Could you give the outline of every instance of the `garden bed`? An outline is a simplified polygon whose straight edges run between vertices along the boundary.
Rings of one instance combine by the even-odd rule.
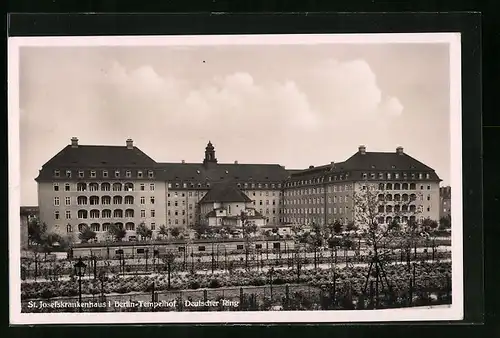
[[[178,290],[208,288],[213,289],[224,287],[247,286],[261,286],[271,283],[271,277],[268,271],[233,271],[232,273],[224,272],[218,272],[214,274],[171,274],[170,290]],[[393,265],[386,265],[385,271],[387,278],[395,290],[407,290],[409,281],[415,273],[415,287],[440,287],[445,288],[445,283],[449,283],[449,277],[451,273],[451,262],[443,262],[439,263],[415,263],[415,272],[405,264]],[[86,279],[82,280],[82,294],[117,293],[124,294],[132,292],[151,292],[154,284],[155,291],[166,291],[168,287],[168,278],[166,274],[158,274],[146,276],[133,276],[125,278],[115,275],[109,278],[101,285],[100,280]],[[56,297],[73,297],[78,295],[78,282],[76,278],[62,281],[21,282],[21,296],[23,300],[40,298],[45,299]],[[277,270],[272,273],[272,284],[279,285],[296,283],[310,285],[316,287],[331,287],[334,277],[331,269],[301,269],[299,275],[296,269]],[[369,266],[355,266],[336,269],[335,278],[336,288],[349,288],[350,292],[358,294],[362,292],[365,284]],[[104,286],[103,291],[100,286]]]

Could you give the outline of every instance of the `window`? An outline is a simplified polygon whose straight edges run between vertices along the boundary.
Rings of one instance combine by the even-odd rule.
[[[205,251],[205,246],[199,246],[198,249],[198,251],[203,252],[201,251]]]
[[[53,188],[54,191],[59,191],[59,184],[58,183],[54,183]]]
[[[149,178],[153,178],[154,176],[154,175],[153,171],[148,171],[148,176]]]
[[[145,204],[145,198],[146,197],[142,196],[140,198],[140,204],[143,205]]]
[[[237,245],[237,250],[243,250],[243,245]]]
[[[65,205],[68,206],[71,204],[71,198],[69,197],[65,197]]]
[[[427,195],[427,201],[430,201],[431,200],[431,196],[429,195]],[[446,202],[443,203],[446,204]]]
[[[150,197],[150,202],[151,204],[155,204],[155,197],[153,196]]]
[[[429,179],[430,178],[430,174],[428,172],[426,175],[426,179]]]
[[[142,171],[138,171],[138,175],[137,173],[138,178],[143,178],[143,172]]]
[[[172,188],[172,184],[170,183],[168,183],[168,188]],[[199,187],[202,185],[198,184],[198,188]]]
[[[66,176],[67,178],[71,178],[72,174],[71,176],[71,170],[66,170]]]
[[[127,170],[125,174],[126,177],[129,178],[131,177],[131,171],[129,171]]]
[[[108,171],[106,170],[105,169],[102,173],[104,178],[107,178],[108,176]]]
[[[156,217],[155,216],[155,210],[151,210],[151,212],[150,213],[152,218]]]
[[[154,231],[156,227],[155,223],[151,223],[151,228],[150,226],[151,230],[153,230]]]
[[[144,218],[146,213],[145,210],[141,210],[140,213],[140,217],[143,217]]]
[[[262,244],[256,244],[255,247],[257,249],[262,249]]]
[[[155,185],[156,184],[152,183],[150,185],[150,191],[154,191],[155,189]]]
[[[115,177],[118,178],[120,177],[120,171],[115,171]]]
[[[387,179],[391,179],[391,173],[387,173]]]
[[[58,170],[54,170],[54,177],[60,177],[60,171]]]
[[[429,184],[427,187],[427,190],[430,190],[431,188],[431,186]]]
[[[66,211],[65,214],[66,219],[71,219],[71,211]]]
[[[280,249],[280,243],[279,242],[275,242],[274,244],[273,242],[273,249]]]
[[[58,197],[54,197],[54,206],[59,206],[60,204],[60,198]]]
[[[67,183],[65,185],[65,191],[70,191],[70,185],[71,184]]]
[[[140,184],[140,190],[143,191],[145,190],[145,184]]]
[[[181,252],[185,252],[185,247],[178,247],[178,251]]]
[[[83,178],[84,176],[84,171],[79,171],[78,174],[79,178]]]
[[[54,213],[54,217],[57,221],[58,220],[60,219],[60,215],[59,211],[55,211]]]
[[[90,176],[91,178],[95,178],[96,176],[96,171],[92,170],[91,172],[90,170]]]
[[[71,232],[72,232],[72,227],[69,223],[66,227],[66,229],[68,233]]]

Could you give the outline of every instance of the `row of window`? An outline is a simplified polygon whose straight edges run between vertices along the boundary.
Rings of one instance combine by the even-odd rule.
[[[89,211],[87,210],[77,210],[77,219],[85,219],[89,218],[94,219],[101,218],[105,219],[114,218],[131,218],[135,217],[135,211],[132,209],[126,209],[125,211],[121,209],[109,210],[111,209],[105,209],[101,211],[99,210],[93,209]],[[72,219],[72,212],[69,210],[65,210],[65,219]],[[61,219],[60,211],[54,211],[54,219],[57,220]],[[145,218],[146,216],[146,210],[140,210],[140,217]],[[155,218],[155,210],[150,210],[150,217]]]
[[[147,173],[147,178],[154,178],[154,172],[150,170],[147,171],[139,170],[137,172],[133,172],[137,175],[134,177],[140,178],[144,178]],[[89,170],[89,178],[97,178],[97,170]],[[78,178],[85,178],[86,170],[78,170]],[[102,177],[107,178],[111,176],[108,170],[102,170]],[[72,178],[72,170],[65,170],[65,175],[64,177],[68,178]],[[121,170],[114,170],[114,178],[121,178]],[[132,170],[125,170],[125,178],[132,178]],[[54,177],[59,178],[61,177],[61,170],[54,170]]]
[[[314,194],[324,194],[325,192],[325,188],[323,187],[319,187],[317,188],[308,188],[296,189],[288,191],[285,191],[284,195],[287,196],[311,195]],[[326,190],[328,193],[335,192],[342,192],[351,190],[351,185],[346,184],[344,185],[336,185],[332,186],[328,186]]]
[[[315,198],[309,198],[295,199],[283,201],[285,205],[309,204],[324,204],[326,198],[322,197],[317,197]],[[331,196],[330,195],[327,199],[328,203],[348,203],[349,196],[333,196],[333,200]]]
[[[83,231],[88,225],[92,231],[96,232],[100,232],[100,231],[104,232],[108,231],[111,224],[109,223],[103,223],[102,225],[98,223],[91,223],[90,226],[88,224],[84,223],[80,223],[77,228],[79,232]],[[129,222],[125,223],[125,225],[123,223],[117,222],[118,223],[114,223],[121,228],[125,226],[125,230],[130,231],[135,231],[136,228],[134,223],[133,222]],[[67,224],[66,227],[66,231],[69,233],[74,231],[73,227],[71,224]],[[154,223],[150,223],[150,229],[154,231],[155,229],[156,231],[156,224]],[[58,227],[57,224],[56,227]]]
[[[344,174],[339,174],[331,176],[325,177],[320,177],[302,180],[292,181],[294,182],[287,182],[284,187],[291,187],[307,185],[322,183],[326,181],[330,182],[340,180],[345,180],[349,179],[349,173],[342,173]]]
[[[413,173],[409,174],[405,172],[401,174],[399,173],[375,173],[371,172],[373,173],[362,173],[362,175],[361,175],[363,179],[368,179],[368,177],[371,179],[389,179],[387,180],[394,179],[407,179],[411,176],[411,179],[417,179],[421,180],[426,179],[430,179],[430,174],[428,173]]]
[[[187,193],[188,197],[192,197],[195,196],[201,198],[208,192],[205,191],[190,191]],[[174,198],[181,197],[186,197],[186,193],[182,192],[177,192],[176,190],[175,192],[169,193],[168,192],[167,197],[176,197]]]
[[[254,189],[258,188],[259,189],[280,189],[282,186],[281,182],[276,184],[274,183],[237,183],[237,188],[250,189],[248,188]],[[184,188],[184,189],[197,187],[198,188],[206,187],[210,187],[210,183],[205,183],[205,184],[193,182],[185,182],[183,183],[168,183],[168,188]]]
[[[306,214],[304,215],[311,214],[324,214],[325,212],[325,208],[321,207],[322,208],[317,207],[319,208],[298,208],[286,209],[284,210],[285,214]],[[348,213],[348,207],[342,208],[344,207],[339,207],[338,209],[338,213],[340,214],[344,213]],[[333,214],[337,214],[337,207],[333,207],[335,208],[328,208],[328,213],[331,214],[333,209]]]
[[[77,205],[100,205],[108,205],[112,204],[116,205],[125,204],[133,205],[136,199],[132,196],[112,196],[101,196],[103,197],[95,196],[89,196],[91,197],[83,196],[77,196],[76,201]],[[66,196],[64,199],[66,207],[71,205],[71,197]],[[57,195],[54,199],[54,206],[60,206],[61,200]],[[141,196],[139,200],[141,205],[146,205],[146,197]],[[156,200],[154,196],[149,196],[149,204],[154,205]]]

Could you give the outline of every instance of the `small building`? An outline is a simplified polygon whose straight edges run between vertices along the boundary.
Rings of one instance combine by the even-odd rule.
[[[224,227],[241,228],[248,225],[254,225],[259,228],[266,225],[266,218],[253,207],[253,201],[244,193],[232,184],[221,183],[216,185],[200,200],[199,205],[202,224],[212,227]]]

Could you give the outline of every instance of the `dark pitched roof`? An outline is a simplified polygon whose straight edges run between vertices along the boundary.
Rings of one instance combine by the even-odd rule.
[[[344,168],[347,170],[387,170],[394,171],[392,170],[425,171],[432,171],[434,170],[421,162],[406,154],[398,154],[395,152],[367,152],[364,154],[357,152],[344,162]]]
[[[88,145],[79,145],[75,147],[68,145],[56,155],[46,163],[43,167],[49,167],[53,168],[62,167],[154,167],[157,163],[137,147],[129,149],[125,146]]]
[[[73,173],[72,178],[78,178],[76,170],[81,170],[88,171],[92,169],[97,171],[95,179],[102,179],[102,170],[125,172],[124,169],[149,170],[156,171],[156,162],[137,147],[128,148],[124,146],[81,145],[73,147],[69,144],[42,166],[36,181],[54,180],[54,170],[57,169],[61,171],[60,175],[62,180],[65,176],[64,170],[71,170]],[[134,172],[132,176],[137,177],[137,172]],[[89,173],[85,173],[85,177],[89,178]],[[125,177],[124,172],[119,177]]]
[[[316,167],[312,167],[298,172],[293,173],[291,178],[310,178],[328,175],[328,173],[357,172],[384,172],[389,171],[394,172],[400,171],[430,173],[430,180],[440,180],[438,176],[433,169],[412,157],[404,153],[399,154],[395,152],[365,152],[364,154],[357,152],[345,161]],[[351,175],[351,177],[358,177],[358,175]]]
[[[221,163],[217,164],[213,163],[206,165],[202,163],[158,163],[157,167],[161,172],[162,178],[167,181],[186,181],[213,182],[235,181],[256,182],[280,182],[286,179],[289,175],[285,168],[277,164],[227,164]]]
[[[223,183],[214,185],[200,201],[200,203],[221,202],[253,202],[250,198],[240,190],[236,188],[231,184],[226,184]]]

